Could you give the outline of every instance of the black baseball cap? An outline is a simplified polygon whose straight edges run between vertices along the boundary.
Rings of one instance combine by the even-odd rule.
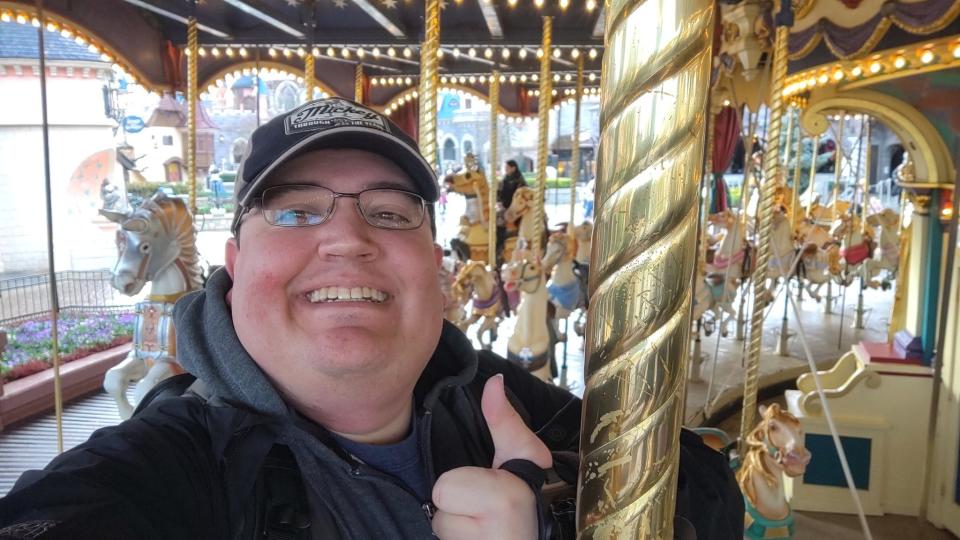
[[[255,130],[251,136],[238,172],[234,190],[235,213],[231,229],[235,234],[241,217],[263,190],[270,174],[283,164],[308,151],[335,148],[360,149],[381,155],[397,164],[413,181],[417,193],[431,204],[439,199],[439,186],[434,169],[420,153],[417,143],[385,116],[365,106],[343,98],[334,97],[312,101],[272,119]]]

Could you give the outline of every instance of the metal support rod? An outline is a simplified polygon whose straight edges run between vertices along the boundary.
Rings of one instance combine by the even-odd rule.
[[[532,242],[534,256],[538,258],[542,256],[542,243],[545,197],[546,173],[548,155],[549,113],[551,107],[552,89],[551,68],[550,64],[552,40],[552,17],[544,16],[542,23],[542,43],[541,47],[543,54],[540,60],[540,74],[538,104],[538,116],[539,120],[537,170],[536,176],[537,188],[534,217],[534,235]]]
[[[573,170],[571,177],[570,194],[570,213],[568,225],[568,234],[573,235],[575,215],[575,211],[577,200],[577,186],[580,180],[580,146],[579,142],[581,129],[581,111],[583,88],[583,55],[581,54],[577,59],[577,74],[575,94],[575,109],[574,128],[571,136],[572,144],[572,154],[571,158]]]
[[[796,146],[794,159],[795,159],[794,171],[792,181],[791,221],[791,227],[793,231],[797,229],[799,218],[802,214],[799,210],[800,180],[801,164],[801,157],[803,145],[803,132],[800,126],[799,116],[801,111],[798,109]]]
[[[762,337],[762,313],[767,301],[766,276],[770,255],[770,236],[773,218],[773,202],[778,175],[781,171],[780,139],[781,123],[783,112],[783,91],[787,65],[787,44],[793,16],[789,0],[782,0],[777,17],[777,23],[773,55],[770,98],[770,116],[767,135],[767,146],[764,156],[764,180],[760,190],[758,209],[758,253],[752,279],[754,292],[749,341],[745,362],[744,395],[740,431],[741,448],[745,443],[747,436],[754,426],[759,377],[760,352]]]
[[[817,163],[817,153],[820,137],[819,133],[813,140],[813,146],[809,177],[808,188],[809,196],[805,213],[807,217],[811,216],[812,207],[815,196],[815,186]]]
[[[599,153],[600,170],[596,190],[597,211],[590,276],[592,294],[586,339],[587,347],[577,521],[578,539],[622,538],[633,539],[672,538],[679,452],[678,439],[682,416],[690,342],[691,284],[696,262],[698,191],[702,180],[705,117],[709,88],[714,3],[706,0],[654,0],[645,2],[607,3]]]
[[[490,103],[490,126],[489,185],[488,248],[488,264],[491,271],[497,271],[496,235],[497,215],[496,193],[497,195],[498,135],[499,105],[499,70],[494,69],[490,79],[489,95]]]
[[[196,121],[198,94],[197,89],[198,40],[197,18],[192,16],[188,19],[187,32],[187,42],[189,53],[187,60],[187,134],[188,138],[186,152],[187,169],[189,192],[189,205],[192,215],[197,215],[196,195]]]
[[[831,219],[836,220],[839,214],[838,207],[839,202],[840,186],[842,178],[843,148],[843,142],[846,111],[839,111],[839,127],[837,133],[835,163],[835,179],[833,189],[833,195]]]
[[[45,38],[44,34],[46,25],[42,0],[37,0],[39,48],[39,57],[43,146],[47,241],[50,306],[52,359],[54,374],[54,396],[57,443],[58,452],[64,452],[63,429],[62,425],[63,417],[62,388],[58,334],[59,302],[55,267],[51,172],[50,167],[50,153],[45,54]]]
[[[440,0],[425,0],[424,39],[421,49],[421,64],[419,98],[419,123],[418,142],[421,153],[428,163],[434,167],[438,167],[436,135],[437,109],[438,67],[439,62],[438,53],[440,46]]]

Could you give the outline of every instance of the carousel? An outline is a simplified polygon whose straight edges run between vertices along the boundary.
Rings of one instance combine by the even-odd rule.
[[[20,448],[34,424],[54,425],[55,453],[89,435],[71,428],[71,413],[96,400],[102,426],[130,417],[142,397],[161,380],[180,372],[171,315],[176,299],[200,286],[220,255],[233,209],[225,202],[249,133],[264,121],[320,96],[339,96],[390,115],[436,167],[443,191],[436,213],[446,317],[475,343],[584,398],[576,522],[580,538],[672,538],[680,427],[691,428],[728,457],[744,496],[747,538],[949,538],[960,533],[960,376],[954,364],[960,359],[956,165],[960,155],[960,0],[633,1],[284,0],[197,1],[0,1],[0,28],[7,43],[0,88],[35,78],[40,149],[36,200],[45,201],[48,289],[35,291],[47,301],[37,313],[0,313],[12,337],[24,319],[49,319],[52,343],[49,418],[37,416],[46,406],[22,407],[21,384],[0,392],[0,454]],[[124,298],[134,320],[131,341],[94,377],[104,390],[66,388],[58,341],[58,317],[97,307],[61,303],[56,279],[102,236],[109,239],[110,275],[102,280]],[[85,93],[103,99],[106,146],[76,167],[60,157],[71,121],[64,112]],[[7,476],[45,465],[25,458],[1,463]],[[55,253],[54,240],[85,235],[69,256]],[[0,275],[18,272],[15,259],[0,258]]]

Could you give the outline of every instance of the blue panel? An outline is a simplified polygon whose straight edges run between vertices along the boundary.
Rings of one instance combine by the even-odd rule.
[[[803,478],[805,484],[843,487],[847,485],[831,435],[813,434],[807,433],[806,438],[806,446],[813,456],[807,468]],[[841,436],[841,443],[848,461],[855,486],[859,489],[869,490],[871,454],[871,438],[847,437]]]

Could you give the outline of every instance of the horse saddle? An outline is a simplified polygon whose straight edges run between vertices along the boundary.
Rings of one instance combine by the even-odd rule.
[[[869,244],[865,242],[860,244],[843,249],[841,249],[841,255],[846,261],[848,265],[855,265],[861,263],[870,256],[871,250]]]

